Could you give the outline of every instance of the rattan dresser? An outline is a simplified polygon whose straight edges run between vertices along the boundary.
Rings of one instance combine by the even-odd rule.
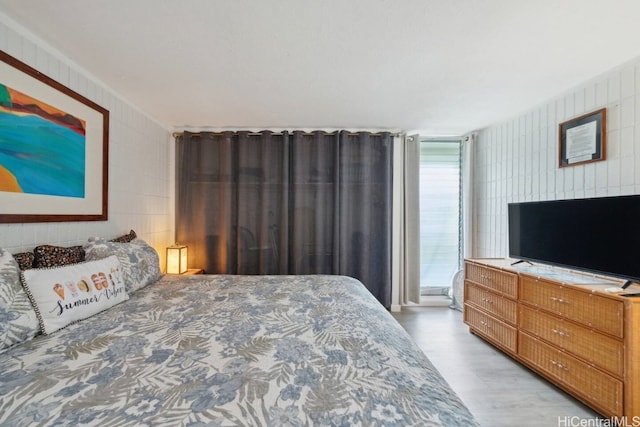
[[[625,297],[604,290],[621,285],[619,280],[588,275],[556,268],[514,268],[508,259],[470,259],[465,261],[464,320],[471,332],[483,338],[605,416],[640,420],[640,297]],[[640,292],[640,285],[633,284],[625,293]]]

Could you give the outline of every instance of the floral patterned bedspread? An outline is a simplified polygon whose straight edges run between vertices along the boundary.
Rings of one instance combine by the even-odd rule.
[[[478,426],[469,411],[403,329],[358,281],[343,276],[234,276],[200,275],[196,276],[166,276],[154,284],[135,292],[128,301],[48,336],[39,336],[0,354],[0,426],[25,426],[29,425],[172,426]]]

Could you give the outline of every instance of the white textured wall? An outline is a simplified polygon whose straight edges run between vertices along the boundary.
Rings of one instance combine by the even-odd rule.
[[[22,61],[107,109],[110,113],[109,140],[109,200],[108,221],[100,221],[22,224],[0,224],[0,246],[14,253],[30,249],[39,244],[54,244],[65,246],[84,243],[89,236],[114,237],[134,229],[140,237],[156,248],[162,257],[165,246],[173,241],[173,185],[170,181],[173,144],[168,129],[141,112],[117,94],[107,88],[79,66],[0,13],[0,49]]]
[[[588,82],[582,84],[545,104],[503,123],[492,126],[478,133],[474,179],[475,190],[474,205],[474,257],[503,257],[508,256],[507,203],[513,202],[640,194],[640,57]],[[561,122],[603,107],[607,107],[607,145],[606,160],[588,164],[562,168],[558,168],[558,126]]]

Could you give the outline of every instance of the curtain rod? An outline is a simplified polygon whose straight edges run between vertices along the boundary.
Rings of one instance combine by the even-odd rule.
[[[247,131],[235,130],[233,131],[205,131],[191,132],[195,134],[200,133],[204,133],[221,134],[227,132],[246,132],[250,136],[258,136],[262,135],[262,132],[254,131]],[[271,131],[272,135],[283,135],[284,132],[288,132],[290,134],[293,132],[299,132],[294,130],[295,131]],[[342,131],[325,131],[319,130],[319,132],[323,132],[328,135],[334,135]],[[184,131],[177,131],[172,133],[172,136],[175,138],[183,135]],[[389,132],[391,136],[395,137],[399,137],[405,134],[398,132]],[[347,134],[350,136],[356,136],[361,132],[348,132]],[[373,132],[367,131],[361,131],[364,132],[368,132],[374,134],[379,134],[388,131],[377,131]],[[312,135],[315,131],[300,131],[307,135]]]

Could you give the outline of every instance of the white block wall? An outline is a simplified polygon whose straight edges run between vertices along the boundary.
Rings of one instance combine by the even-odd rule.
[[[85,243],[89,236],[114,237],[134,229],[140,237],[156,248],[163,259],[165,245],[173,243],[173,207],[171,162],[173,146],[169,129],[146,115],[81,68],[31,33],[0,13],[0,49],[109,110],[109,200],[108,221],[45,223],[0,224],[0,246],[14,253],[31,249],[38,244],[51,244],[65,246]]]
[[[474,257],[506,257],[508,253],[508,231],[507,204],[511,202],[565,199],[640,194],[640,57],[571,90],[544,104],[508,121],[482,130],[478,134],[474,175]],[[606,160],[587,164],[558,168],[558,124],[567,120],[603,107],[607,107],[607,139]]]

